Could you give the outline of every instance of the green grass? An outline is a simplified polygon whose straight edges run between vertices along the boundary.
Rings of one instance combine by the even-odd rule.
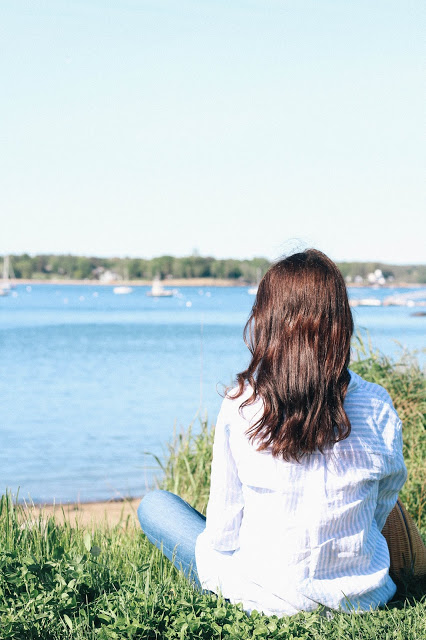
[[[45,520],[42,515],[33,520],[22,506],[15,504],[8,494],[0,499],[0,640],[53,639],[75,638],[79,640],[119,638],[147,639],[162,638],[171,640],[225,638],[231,640],[278,638],[287,639],[419,640],[426,637],[425,584],[418,581],[401,585],[396,598],[386,609],[361,615],[337,613],[331,620],[317,612],[278,619],[253,613],[249,618],[241,609],[218,598],[196,592],[127,519],[116,526],[98,525],[94,530],[57,523],[53,517]],[[416,363],[406,358],[401,363],[391,363],[380,354],[367,352],[351,366],[365,378],[379,383],[387,388],[404,423],[405,456],[409,474],[402,498],[425,536],[426,530],[425,489],[423,468],[426,455],[424,378]],[[213,431],[204,420],[197,433],[190,430],[176,436],[168,451],[162,486],[181,495],[201,510],[206,510]]]

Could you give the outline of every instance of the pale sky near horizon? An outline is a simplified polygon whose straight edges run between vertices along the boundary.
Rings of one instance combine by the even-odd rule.
[[[2,0],[0,7],[0,253],[69,253],[105,256],[188,255],[195,249],[202,255],[243,258],[257,256],[273,258],[296,247],[315,246],[337,260],[375,260],[394,263],[425,263],[425,193],[423,185],[424,102],[422,24],[426,11],[421,0],[233,0]]]

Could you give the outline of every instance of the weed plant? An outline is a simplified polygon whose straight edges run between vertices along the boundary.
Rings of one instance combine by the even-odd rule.
[[[384,609],[360,615],[340,613],[328,618],[322,610],[284,618],[268,617],[257,613],[247,616],[240,607],[215,596],[198,593],[148,542],[144,535],[127,519],[112,527],[104,523],[90,527],[72,526],[66,521],[62,524],[41,514],[34,519],[31,511],[15,503],[8,494],[0,498],[0,640],[56,640],[70,638],[78,640],[136,639],[193,640],[227,639],[336,640],[418,640],[426,638],[425,583],[402,584],[395,600]],[[426,455],[424,412],[425,407],[424,378],[417,364],[405,357],[400,363],[392,363],[381,354],[360,352],[351,367],[367,379],[380,383],[387,388],[404,423],[405,456],[409,475],[401,497],[425,535],[426,525],[423,461]],[[197,434],[193,430],[177,435],[169,448],[161,486],[180,494],[204,512],[207,502],[213,431],[204,420]]]
[[[416,522],[426,541],[426,481],[425,464],[426,454],[426,394],[424,373],[414,355],[406,351],[402,351],[398,361],[394,362],[381,353],[372,349],[371,344],[366,347],[362,339],[358,337],[354,348],[355,358],[351,365],[352,370],[371,382],[379,384],[385,388],[391,396],[395,408],[403,424],[403,443],[404,459],[407,467],[408,475],[407,480],[400,494],[401,499]]]

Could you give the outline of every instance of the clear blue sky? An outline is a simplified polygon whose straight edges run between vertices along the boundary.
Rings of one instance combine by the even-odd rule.
[[[0,7],[0,216],[0,252],[44,252],[126,256],[185,255],[196,249],[203,255],[245,257],[260,255],[273,258],[295,246],[315,245],[337,260],[380,260],[399,263],[425,262],[425,192],[422,185],[424,92],[421,81],[423,55],[421,30],[425,7],[423,0],[254,0],[225,2],[218,0],[2,0]]]

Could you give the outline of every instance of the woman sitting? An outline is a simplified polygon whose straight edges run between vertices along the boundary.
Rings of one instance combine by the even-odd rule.
[[[385,604],[397,590],[389,574],[389,551],[381,531],[407,476],[402,454],[401,423],[384,388],[366,381],[348,369],[353,322],[344,281],[335,264],[318,250],[307,250],[276,262],[262,279],[244,334],[252,356],[248,368],[237,375],[237,386],[226,394],[216,425],[207,520],[179,497],[165,491],[150,492],[142,501],[137,515],[148,538],[196,583],[235,602],[242,603],[246,611],[257,610],[281,616],[316,609],[320,604],[333,609],[365,611]]]

